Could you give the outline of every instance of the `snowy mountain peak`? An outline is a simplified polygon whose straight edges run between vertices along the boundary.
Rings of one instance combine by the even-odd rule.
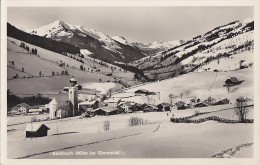
[[[55,21],[49,24],[36,29],[31,32],[31,34],[42,36],[44,36],[48,38],[50,38],[54,35],[63,30],[65,29],[63,28],[69,28],[69,30],[71,26],[67,24],[64,21],[58,20]]]

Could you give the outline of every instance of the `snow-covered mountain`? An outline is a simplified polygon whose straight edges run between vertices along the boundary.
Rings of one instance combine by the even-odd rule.
[[[185,42],[182,40],[177,40],[175,41],[157,41],[150,43],[143,43],[135,42],[131,44],[134,45],[149,55],[154,55],[159,52],[164,51],[179,45]]]
[[[99,31],[81,26],[77,26],[66,23],[63,21],[58,20],[53,22],[49,24],[36,29],[31,32],[31,34],[42,36],[53,39],[59,41],[66,42],[75,45],[81,49],[87,50],[92,53],[91,56],[98,59],[109,61],[131,62],[132,61],[137,60],[146,56],[147,55],[136,47],[133,46],[122,37],[118,37],[116,36],[112,38],[105,34]]]
[[[249,18],[241,21],[235,21],[230,23],[226,25],[220,26],[204,34],[195,37],[187,41],[161,52],[158,52],[155,56],[145,57],[132,63],[132,66],[136,67],[144,71],[145,75],[152,77],[150,78],[158,79],[156,78],[162,79],[171,77],[193,71],[219,71],[234,70],[247,67],[252,67],[253,63],[254,37],[254,22],[253,18]]]

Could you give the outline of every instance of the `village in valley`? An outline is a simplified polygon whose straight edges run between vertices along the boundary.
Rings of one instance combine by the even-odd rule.
[[[7,120],[7,157],[14,159],[66,159],[77,158],[81,159],[96,158],[249,158],[253,157],[254,95],[254,19],[251,17],[222,25],[189,40],[164,43],[156,42],[160,46],[131,43],[124,38],[116,36],[112,37],[95,30],[69,24],[59,20],[29,32],[24,31],[8,23],[7,52],[7,97],[8,101]]]

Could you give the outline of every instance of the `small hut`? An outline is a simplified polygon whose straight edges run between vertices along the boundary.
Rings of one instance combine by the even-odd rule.
[[[237,77],[231,77],[225,81],[225,85],[228,86],[233,86],[241,84],[244,80],[241,80]]]
[[[38,123],[30,123],[32,124],[28,124],[25,129],[26,133],[26,138],[35,137],[40,137],[47,136],[48,130],[49,130],[51,129],[46,126],[46,125]]]

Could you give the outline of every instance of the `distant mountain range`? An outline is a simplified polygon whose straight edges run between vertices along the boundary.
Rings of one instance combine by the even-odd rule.
[[[59,53],[68,52],[75,54],[81,54],[112,63],[116,64],[129,70],[144,76],[149,79],[163,79],[172,77],[194,71],[222,71],[239,69],[245,67],[251,67],[253,63],[254,37],[254,21],[252,17],[241,21],[235,21],[228,24],[217,27],[210,31],[186,41],[180,40],[166,41],[168,42],[158,41],[151,43],[129,42],[124,37],[118,36],[111,37],[99,31],[81,26],[72,25],[59,20],[31,31],[30,33],[23,32],[8,23],[8,36],[13,37],[18,39]]]

